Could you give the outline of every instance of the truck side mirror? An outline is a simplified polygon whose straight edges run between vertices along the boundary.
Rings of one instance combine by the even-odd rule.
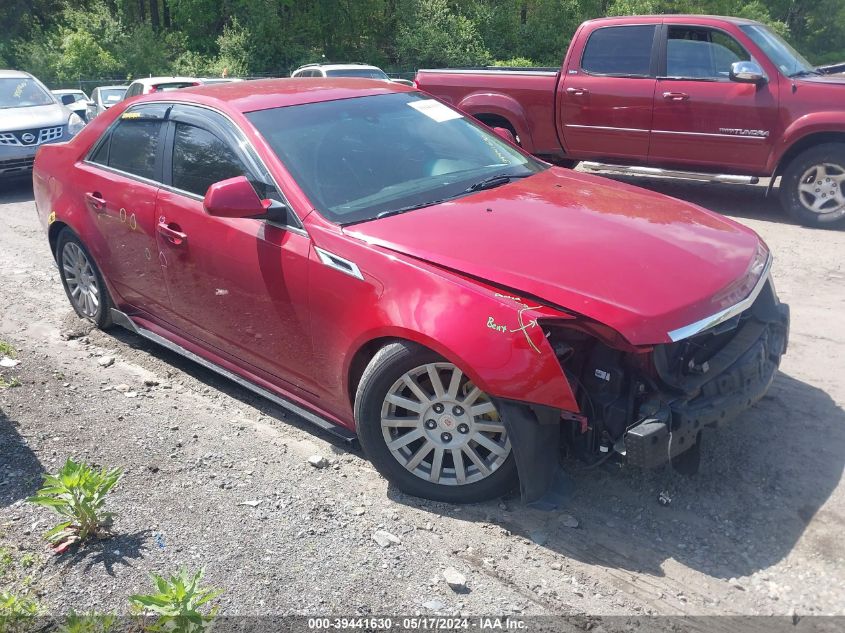
[[[759,85],[767,82],[767,78],[761,66],[756,61],[741,61],[732,63],[729,76],[732,81],[743,83],[751,83]]]

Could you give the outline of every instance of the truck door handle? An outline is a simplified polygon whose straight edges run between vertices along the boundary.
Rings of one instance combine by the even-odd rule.
[[[172,244],[177,246],[183,244],[187,239],[187,234],[181,231],[179,225],[174,223],[169,223],[163,218],[161,218],[157,226],[158,232],[162,235]]]
[[[675,102],[685,101],[689,99],[689,95],[685,93],[677,92],[664,92],[663,95],[664,99],[671,101],[677,101]]]
[[[577,96],[586,95],[590,91],[584,88],[574,87],[570,87],[565,90],[569,94]]]
[[[100,212],[104,211],[106,205],[106,201],[104,200],[99,192],[88,192],[85,194],[85,198],[89,206],[95,211]]]

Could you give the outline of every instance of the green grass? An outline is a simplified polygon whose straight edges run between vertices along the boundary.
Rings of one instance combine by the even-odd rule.
[[[0,376],[0,390],[5,389],[19,387],[21,386],[20,378],[14,376],[8,379],[1,375]]]
[[[14,347],[10,344],[0,339],[0,356],[7,356],[11,358],[15,358],[17,353]]]

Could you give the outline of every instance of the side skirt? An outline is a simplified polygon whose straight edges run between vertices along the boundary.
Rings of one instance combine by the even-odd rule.
[[[216,364],[153,332],[137,325],[127,314],[112,308],[111,315],[114,323],[144,338],[186,358],[228,379],[300,417],[343,440],[350,445],[355,445],[358,437],[351,431],[328,421],[300,406]]]

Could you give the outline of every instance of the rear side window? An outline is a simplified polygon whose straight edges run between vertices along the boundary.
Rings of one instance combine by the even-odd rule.
[[[113,168],[148,179],[155,180],[156,176],[155,170],[161,126],[161,122],[157,120],[133,119],[125,119],[120,122],[111,135],[108,165]]]
[[[209,186],[217,182],[245,174],[246,170],[243,164],[228,144],[207,130],[184,123],[177,123],[174,138],[172,164],[172,185],[181,190],[204,196]]]
[[[624,76],[649,76],[651,72],[651,55],[656,25],[635,25],[599,28],[592,33],[585,47],[580,65],[584,71],[594,74]]]

